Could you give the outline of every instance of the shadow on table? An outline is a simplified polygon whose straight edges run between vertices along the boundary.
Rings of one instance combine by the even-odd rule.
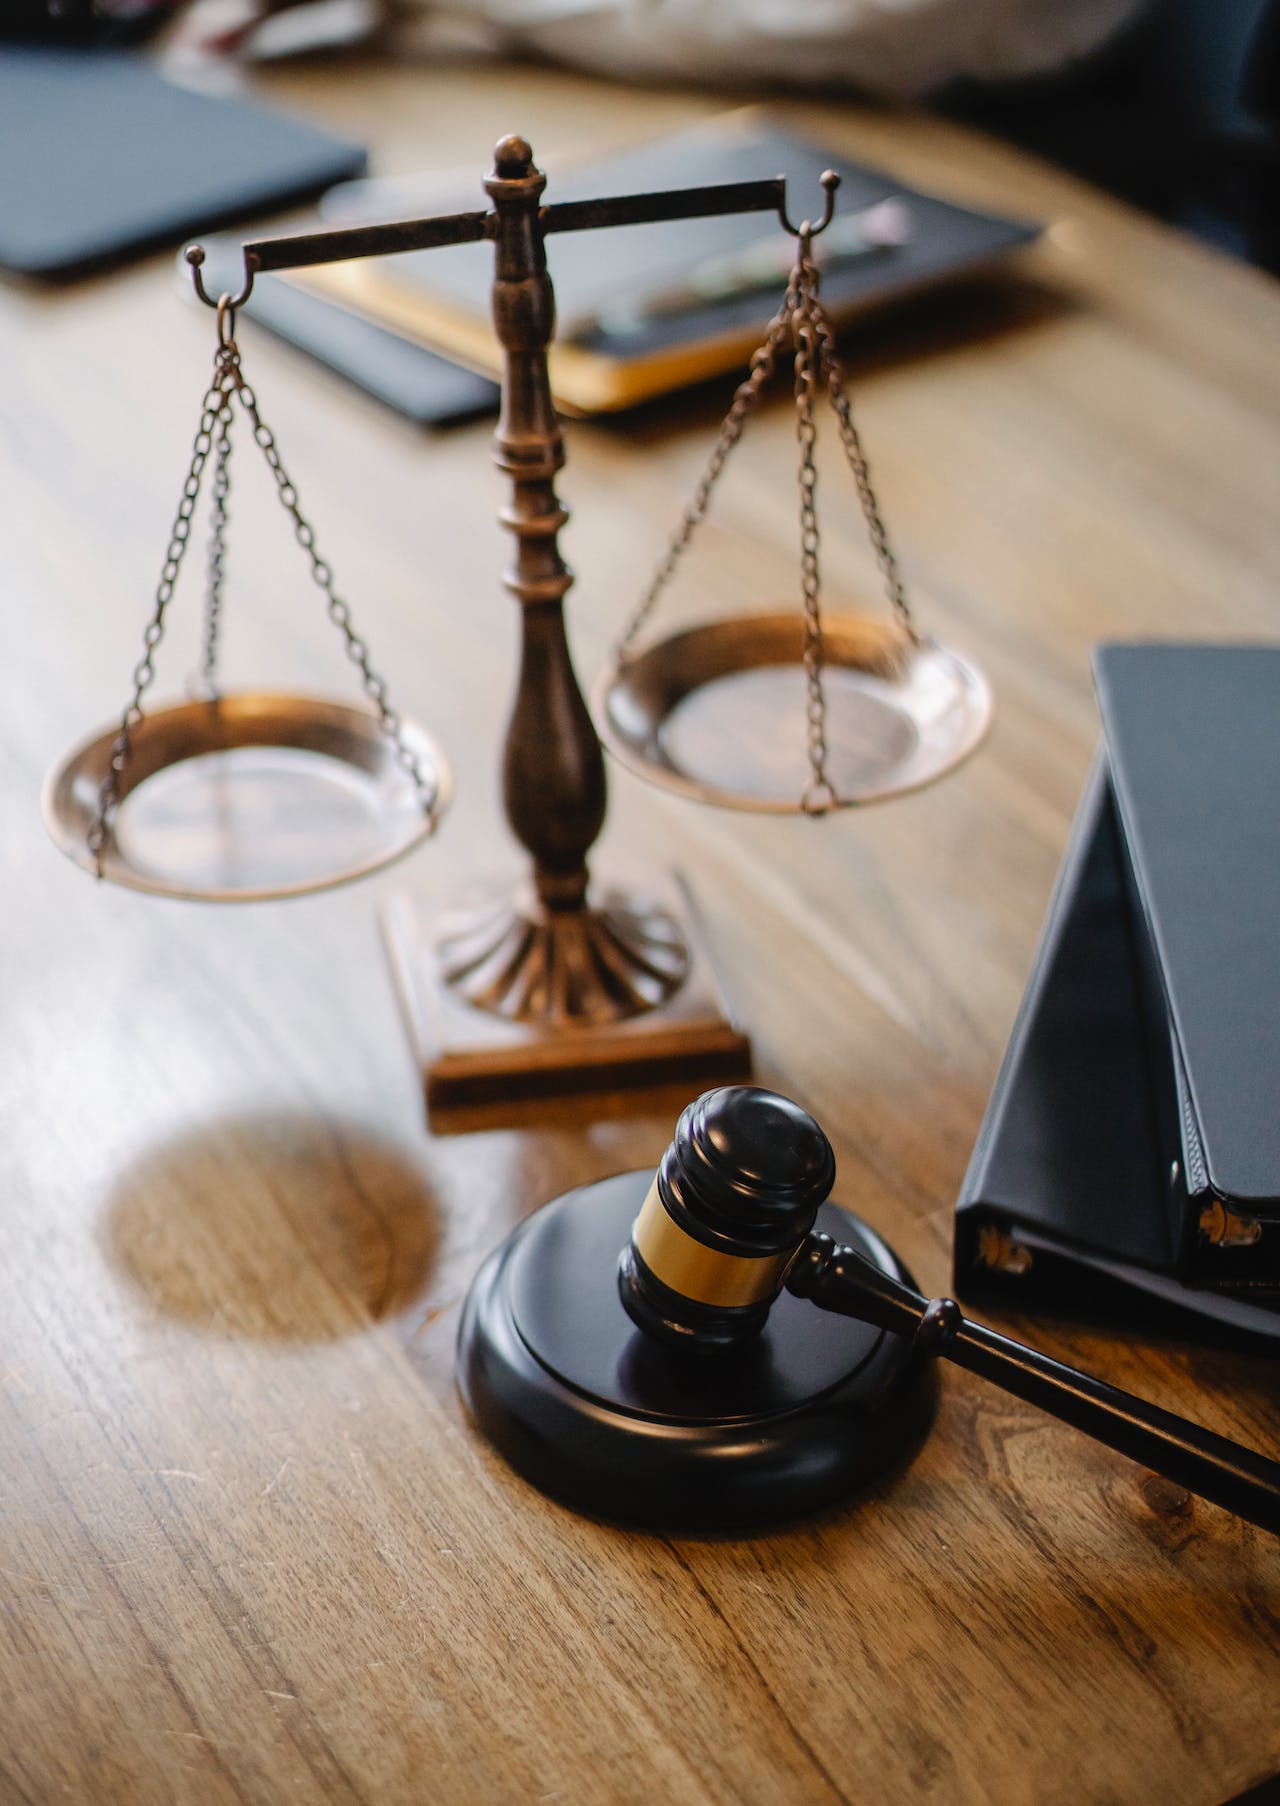
[[[394,1147],[358,1125],[303,1115],[234,1116],[202,1125],[147,1151],[125,1172],[108,1201],[100,1230],[110,1260],[158,1312],[213,1335],[296,1341],[337,1339],[402,1312],[419,1298],[434,1268],[440,1237],[438,1207],[420,1172]]]

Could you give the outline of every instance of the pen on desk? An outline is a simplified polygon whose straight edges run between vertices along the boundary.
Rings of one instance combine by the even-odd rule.
[[[794,258],[793,246],[775,234],[695,264],[679,282],[603,308],[593,323],[596,329],[613,334],[636,333],[654,321],[679,315],[707,305],[779,287],[789,274]],[[843,267],[866,258],[896,251],[911,237],[910,213],[902,200],[892,195],[852,213],[836,217],[811,249],[819,267]]]

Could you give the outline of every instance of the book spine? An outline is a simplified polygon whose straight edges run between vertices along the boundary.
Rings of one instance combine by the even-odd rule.
[[[1149,909],[1125,832],[1123,810],[1116,808],[1141,1025],[1156,1117],[1157,1145],[1161,1152],[1160,1185],[1167,1209],[1174,1273],[1189,1285],[1267,1296],[1280,1295],[1280,1225],[1264,1222],[1216,1192],[1209,1179],[1197,1117],[1151,927]]]
[[[960,1191],[956,1212],[953,1258],[954,1283],[960,1294],[972,1297],[998,1295],[1021,1290],[1037,1259],[1027,1243],[1018,1241],[1018,1219],[995,1199],[991,1182],[991,1158],[1003,1131],[1017,1076],[1026,1058],[1027,1046],[1085,864],[1097,832],[1100,814],[1106,805],[1105,759],[1100,749],[1090,771],[1049,900],[1035,957]]]
[[[1209,1181],[1189,1084],[1175,1040],[1174,1047],[1174,1080],[1182,1133],[1183,1175],[1172,1174],[1170,1183],[1184,1195],[1188,1212],[1185,1264],[1188,1280],[1194,1284],[1261,1299],[1280,1297],[1280,1224],[1258,1217],[1232,1199],[1222,1196]]]
[[[1186,1278],[1191,1260],[1195,1203],[1189,1191],[1189,1173],[1203,1174],[1203,1164],[1188,1158],[1184,1144],[1185,1117],[1179,1101],[1177,1079],[1178,1057],[1164,984],[1141,885],[1125,827],[1123,810],[1117,797],[1115,811],[1126,911],[1126,922],[1139,1007],[1138,1018],[1149,1079],[1159,1157],[1159,1188],[1165,1204],[1174,1273]]]

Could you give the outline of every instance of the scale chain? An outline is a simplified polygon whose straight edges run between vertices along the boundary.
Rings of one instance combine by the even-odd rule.
[[[798,267],[792,274],[785,299],[769,327],[764,341],[752,355],[748,377],[739,385],[702,478],[663,559],[617,645],[617,657],[623,663],[653,611],[697,525],[703,520],[718,478],[776,366],[778,352],[800,317],[801,289]],[[809,256],[804,290],[815,333],[814,367],[821,371],[859,498],[876,562],[882,574],[893,614],[914,642],[920,641],[904,583],[872,483],[869,465],[844,384],[832,324],[819,298],[818,268]]]
[[[203,398],[200,420],[156,591],[153,613],[143,634],[143,654],[133,671],[133,691],[122,717],[99,794],[97,815],[87,834],[87,846],[101,878],[106,841],[120,801],[120,782],[132,750],[133,735],[143,719],[142,699],[155,677],[154,655],[164,635],[167,613],[183,562],[204,473],[211,451],[215,462],[201,675],[209,700],[217,701],[217,659],[225,565],[232,395],[238,395],[275,482],[279,500],[293,519],[296,539],[308,555],[312,577],[326,596],[329,616],[342,633],[349,658],[360,670],[363,688],[376,709],[380,726],[394,748],[398,762],[411,780],[428,820],[434,825],[439,809],[439,789],[428,780],[414,751],[404,738],[401,716],[388,702],[386,681],[373,669],[367,644],[354,630],[349,605],[336,594],[332,570],[316,549],[314,531],[301,512],[296,489],[283,466],[273,434],[261,419],[253,390],[245,380],[231,322],[223,324],[231,309],[221,309],[213,379]]]
[[[205,605],[204,639],[200,671],[200,678],[205,696],[211,700],[218,698],[217,668],[225,567],[231,445],[230,432],[232,417],[230,391],[224,389],[217,420],[218,434],[214,447],[214,466]]]
[[[376,709],[381,729],[395,749],[397,761],[412,781],[428,820],[434,825],[439,809],[439,787],[428,780],[415,753],[404,737],[402,718],[389,702],[386,682],[373,668],[367,643],[354,629],[349,604],[336,593],[332,569],[317,549],[314,530],[301,511],[298,493],[283,464],[272,431],[261,418],[254,391],[242,375],[238,350],[231,338],[234,380],[238,396],[252,426],[254,440],[262,451],[276,485],[278,498],[294,524],[295,538],[308,557],[312,579],[325,595],[328,615],[342,633],[348,657],[359,669],[364,691]]]
[[[817,362],[822,372],[848,462],[853,475],[875,559],[885,581],[886,591],[894,616],[915,644],[921,639],[909,606],[904,584],[871,481],[869,466],[844,384],[832,324],[819,298],[816,281],[812,297],[812,309],[817,341]]]
[[[639,635],[656,606],[694,532],[706,514],[711,496],[729,454],[739,441],[746,423],[776,367],[778,353],[790,332],[797,294],[793,275],[782,304],[768,328],[765,339],[752,355],[748,376],[739,384],[700,482],[660,564],[618,643],[616,655],[620,663],[625,663]]]
[[[800,805],[809,814],[823,814],[840,803],[827,773],[826,702],[823,680],[824,648],[820,603],[819,534],[815,497],[816,487],[814,393],[820,382],[835,412],[844,452],[855,483],[870,542],[894,618],[913,643],[920,643],[901,572],[883,520],[837,354],[834,329],[820,299],[820,273],[812,255],[812,232],[805,221],[784,299],[735,394],[704,472],[661,561],[615,648],[620,667],[633,657],[635,645],[708,508],[717,481],[777,364],[779,353],[789,336],[794,344],[794,393],[801,458],[799,471],[807,746],[810,774]]]
[[[799,461],[801,567],[804,626],[803,661],[806,685],[806,734],[810,776],[800,800],[803,811],[820,816],[838,804],[838,798],[827,773],[826,702],[823,679],[824,647],[820,602],[819,532],[816,505],[814,390],[820,369],[819,329],[816,309],[817,273],[810,254],[809,236],[802,232],[797,263],[798,297],[794,323],[795,344],[794,385]]]
[[[96,865],[98,876],[102,877],[102,858],[112,818],[118,806],[120,781],[132,749],[132,735],[143,719],[142,698],[155,677],[154,654],[164,634],[166,613],[172,598],[189,538],[191,521],[200,491],[204,468],[214,443],[214,434],[226,403],[231,379],[227,347],[220,342],[215,357],[214,377],[203,398],[201,416],[156,591],[153,612],[143,635],[144,652],[133,671],[133,692],[122,716],[99,795],[97,816],[89,830],[86,843]]]

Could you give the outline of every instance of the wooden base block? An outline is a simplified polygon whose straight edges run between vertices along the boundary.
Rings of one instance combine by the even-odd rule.
[[[607,1026],[555,1027],[512,1021],[467,1004],[442,980],[436,949],[441,900],[402,892],[392,896],[383,914],[384,940],[413,1052],[423,1076],[426,1105],[434,1127],[496,1126],[508,1106],[524,1121],[535,1101],[590,1096],[601,1105],[622,1106],[622,1095],[637,1089],[686,1084],[694,1089],[751,1077],[750,1042],[728,1012],[692,897],[675,875],[646,883],[643,894],[679,919],[690,953],[688,976],[664,1005]],[[604,907],[624,900],[612,891],[599,899]]]

